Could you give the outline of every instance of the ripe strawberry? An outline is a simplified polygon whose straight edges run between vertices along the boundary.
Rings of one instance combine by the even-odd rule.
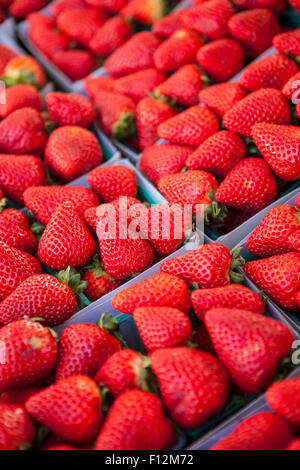
[[[11,208],[5,209],[1,212],[1,208],[0,210],[0,221],[5,220],[7,220],[13,223],[19,227],[23,229],[29,229],[29,223],[27,218],[25,214],[20,211],[16,209]]]
[[[141,171],[156,185],[157,185],[160,179],[165,176],[181,172],[189,155],[194,151],[192,147],[168,144],[152,145],[144,150],[141,157],[139,165]]]
[[[213,41],[224,37],[228,36],[228,31],[227,24],[229,19],[235,12],[234,5],[228,0],[209,0],[211,1],[206,1],[201,5],[187,11],[182,17],[185,27],[190,28],[205,36]]]
[[[283,450],[293,437],[293,430],[287,423],[278,416],[270,412],[262,412],[248,418],[240,424],[237,427],[234,431],[211,448],[211,450]]]
[[[98,432],[102,421],[101,400],[100,392],[94,381],[89,377],[82,375],[78,375],[61,381],[47,388],[30,398],[26,403],[26,410],[35,420],[46,426],[55,434],[62,439],[75,444],[84,444],[94,439]]]
[[[0,374],[0,388],[1,392],[16,388],[34,384],[46,378],[55,366],[57,355],[57,348],[56,341],[48,329],[37,323],[27,320],[20,320],[2,327],[0,331],[0,336],[4,349],[6,357],[6,363],[1,365]]]
[[[36,433],[34,423],[31,418],[26,412],[24,408],[17,405],[12,405],[0,404],[0,419],[1,423],[0,428],[0,450],[29,450],[33,445]]]
[[[115,352],[120,350],[121,346],[120,342],[103,328],[93,324],[77,324],[66,327],[61,337],[59,347],[59,353],[56,371],[56,381],[58,382],[72,376],[83,374],[93,377],[105,361]],[[112,322],[112,327],[115,325]]]
[[[203,352],[209,353],[210,354],[214,356],[216,356],[216,354],[209,335],[207,330],[203,322],[199,322],[199,325],[196,330],[193,331],[192,334],[191,340],[193,344],[195,344],[197,349]]]
[[[125,289],[118,293],[113,297],[112,304],[113,308],[123,313],[132,315],[135,309],[139,307],[146,307],[150,306],[163,307],[163,306],[176,308],[187,313],[190,309],[190,304],[188,288],[185,282],[177,277],[162,273],[156,273],[143,281],[130,287]]]
[[[30,13],[25,20],[29,23],[28,24],[29,31],[33,29],[34,30],[38,29],[39,28],[52,29],[56,27],[56,22],[54,18],[42,13],[38,12],[32,12],[34,13]]]
[[[65,10],[59,14],[56,20],[57,26],[62,32],[75,41],[88,48],[89,43],[100,26],[101,27],[105,22],[108,16],[101,9],[91,8],[80,8],[76,9]]]
[[[282,0],[235,0],[235,6],[240,10],[250,10],[256,8],[267,8],[277,13],[281,13],[285,10],[286,6],[286,3]]]
[[[138,103],[136,110],[137,125],[140,149],[142,150],[154,144],[159,138],[157,133],[159,125],[163,123],[177,114],[174,108],[171,107],[168,103],[151,97],[146,97]]]
[[[42,154],[47,140],[47,136],[45,130],[44,131],[45,125],[42,115],[35,109],[28,107],[26,107],[12,112],[11,114],[0,122],[0,151],[4,153],[27,154]]]
[[[70,9],[75,9],[84,7],[86,2],[83,0],[58,0],[53,3],[50,4],[50,12],[53,17],[56,18],[62,11]]]
[[[45,184],[44,165],[41,159],[30,155],[10,155],[0,154],[0,184],[5,195],[18,205],[23,206],[24,204],[23,194],[26,189],[41,184]]]
[[[39,244],[38,255],[43,264],[55,270],[59,270],[66,269],[70,266],[76,268],[85,266],[97,252],[97,248],[94,239],[83,221],[74,207],[68,202],[64,202],[54,212],[43,234]]]
[[[141,3],[140,0],[130,0],[122,9],[120,13],[126,18],[130,20],[134,20],[138,22],[146,25],[150,25],[156,21],[162,18],[167,14],[168,10],[168,3],[164,0],[145,0]]]
[[[81,50],[64,50],[54,53],[52,59],[54,63],[69,79],[73,81],[77,81],[82,79],[89,75],[96,67],[96,63],[95,59],[91,53],[87,51]]]
[[[213,112],[219,117],[222,118],[226,112],[230,110],[236,103],[242,99],[247,96],[247,92],[240,84],[233,82],[228,82],[226,83],[218,84],[205,88],[199,92],[199,100],[209,108]]]
[[[207,138],[219,130],[219,122],[215,115],[205,107],[199,106],[194,106],[161,124],[158,129],[158,133],[159,137],[175,144],[179,144],[191,146],[196,148]]]
[[[296,299],[296,295],[300,289],[299,275],[300,269],[300,253],[295,253],[292,252],[280,255],[276,255],[266,259],[247,262],[244,269],[247,276],[265,292],[269,296],[282,307],[291,310],[298,310],[299,306]]]
[[[300,72],[298,72],[289,79],[284,86],[282,90],[282,92],[286,98],[287,98],[295,103],[297,103],[299,98],[299,88]]]
[[[290,248],[294,251],[300,252],[300,230],[298,229],[290,235],[288,241]]]
[[[161,43],[159,39],[155,37],[151,32],[143,31],[135,35],[124,44],[111,54],[111,56],[105,61],[104,66],[108,74],[114,77],[119,77],[150,68],[154,66],[153,55],[155,51]]]
[[[264,313],[265,306],[259,295],[242,285],[236,284],[231,284],[230,286],[209,288],[210,289],[200,289],[192,292],[191,297],[194,312],[201,321],[203,321],[206,313],[207,312],[212,309],[219,308],[224,308],[231,309],[236,308],[250,311],[254,313],[260,314]]]
[[[90,131],[77,126],[65,126],[55,130],[51,135],[48,140],[45,151],[45,161],[52,172],[64,181],[71,181],[86,173],[101,164],[103,157],[102,151],[99,143],[95,135]]]
[[[164,72],[174,71],[187,64],[191,64],[195,61],[198,50],[203,44],[202,38],[194,31],[187,29],[180,29],[174,33],[161,44],[154,53],[154,61],[156,68]]]
[[[85,3],[90,6],[98,8],[99,7],[104,9],[111,13],[116,13],[126,4],[128,0],[85,0]]]
[[[229,131],[221,131],[212,135],[199,146],[197,150],[192,153],[188,158],[186,162],[187,167],[192,170],[204,170],[212,173],[219,178],[224,178],[235,165],[241,160],[246,157],[246,146],[243,140],[236,133]]]
[[[206,353],[184,347],[155,350],[151,355],[151,366],[158,380],[163,403],[166,409],[174,421],[187,429],[195,429],[205,423],[212,417],[221,411],[227,399],[229,382],[226,370],[218,360],[212,356]]]
[[[174,430],[172,425],[165,415],[159,398],[150,393],[139,390],[131,390],[120,395],[114,402],[107,418],[96,441],[95,450],[162,450],[172,447],[175,437]]]
[[[106,202],[111,202],[121,196],[127,196],[136,197],[138,188],[137,187],[136,175],[133,170],[130,169],[121,165],[114,165],[101,168],[97,168],[89,173],[88,178],[89,185],[99,196],[102,201]]]
[[[99,205],[94,207],[91,207],[85,210],[83,214],[81,214],[82,218],[93,233],[96,234],[97,224],[97,217],[98,219],[97,213]]]
[[[51,92],[46,97],[46,102],[49,112],[49,119],[60,126],[77,126],[87,128],[91,126],[95,118],[95,113],[91,102],[86,98],[84,96],[73,93],[69,93]]]
[[[293,439],[285,449],[286,450],[300,450],[300,439],[294,439],[294,441]]]
[[[132,35],[132,31],[128,23],[122,17],[116,16],[110,19],[109,19],[99,28],[97,30],[91,39],[89,43],[89,49],[95,54],[103,57],[107,57],[126,42]]]
[[[98,271],[96,270],[94,271],[86,270],[82,276],[82,280],[88,284],[84,291],[85,296],[92,302],[93,302],[99,299],[110,292],[121,286],[122,282],[114,280],[107,275],[103,269]]]
[[[0,116],[3,120],[5,118],[14,111],[26,107],[34,108],[38,111],[43,111],[43,103],[40,95],[36,88],[32,86],[28,85],[24,85],[20,84],[7,88],[6,93],[6,104],[0,104]]]
[[[150,68],[145,70],[136,72],[126,76],[118,79],[114,81],[113,88],[115,92],[125,95],[132,99],[133,101],[138,102],[147,96],[151,92],[161,83],[167,78],[163,73],[159,71],[154,68]]]
[[[3,405],[13,405],[17,406],[24,407],[27,400],[28,399],[33,395],[37,393],[41,390],[42,390],[42,385],[31,385],[31,386],[20,388],[9,390],[1,394],[0,404]]]
[[[52,58],[55,54],[63,51],[67,51],[71,45],[71,39],[56,29],[46,28],[40,25],[38,26],[34,26],[29,23],[29,37],[32,43],[47,57],[52,60]]]
[[[280,205],[272,209],[267,213],[251,235],[247,242],[247,247],[248,251],[258,256],[265,257],[287,253],[291,251],[291,248],[289,242],[289,237],[295,232],[300,229],[300,218],[299,211],[294,207],[287,205]]]
[[[273,38],[273,45],[279,53],[288,54],[291,56],[296,57],[300,55],[300,28],[294,30],[285,32],[277,35]]]
[[[251,58],[255,58],[271,46],[273,37],[280,32],[280,27],[273,11],[263,8],[255,8],[248,11],[237,13],[230,18],[228,22],[228,29],[231,36],[243,45],[247,53]]]
[[[2,75],[6,65],[9,61],[17,56],[16,52],[11,49],[8,47],[2,44],[0,44],[0,71],[1,75]]]
[[[223,121],[223,125],[228,129],[241,134],[247,137],[251,137],[251,129],[254,125],[262,122],[266,123],[281,124],[290,124],[290,111],[288,102],[280,91],[269,88],[265,88],[252,93],[237,103],[224,115]]]
[[[22,83],[35,86],[39,88],[43,87],[46,83],[47,79],[45,73],[42,68],[38,61],[32,57],[27,55],[22,55],[13,58],[7,63],[3,71],[3,77],[4,81],[10,86]]]
[[[47,5],[48,1],[49,0],[13,0],[9,8],[9,14],[15,18],[20,19],[24,18],[29,14],[35,11],[37,11],[43,8]]]
[[[154,22],[152,26],[152,32],[156,35],[163,38],[167,38],[180,29],[184,28],[184,25],[182,17],[189,8],[185,8],[178,11],[175,11],[164,17]]]
[[[16,248],[21,251],[29,253],[33,255],[37,249],[37,245],[35,237],[31,231],[27,227],[26,229],[19,226],[12,222],[8,218],[2,217],[0,213],[0,240],[5,243]]]
[[[291,425],[298,431],[300,430],[300,416],[299,411],[300,389],[300,378],[296,378],[278,382],[273,385],[267,390],[266,397],[267,402],[271,409]]]

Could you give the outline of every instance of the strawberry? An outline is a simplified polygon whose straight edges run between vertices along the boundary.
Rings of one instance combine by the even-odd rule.
[[[107,202],[111,202],[121,196],[128,196],[135,197],[137,194],[137,185],[136,176],[133,170],[130,169],[121,165],[114,165],[101,168],[97,168],[89,173],[88,178],[89,185],[99,196],[102,201]]]
[[[85,0],[85,3],[90,6],[98,8],[99,7],[104,9],[111,13],[116,13],[126,4],[128,0]]]
[[[47,139],[44,120],[41,114],[36,109],[28,107],[26,107],[12,112],[11,114],[0,122],[0,151],[4,153],[26,154],[26,153],[39,155],[43,152]]]
[[[241,134],[247,137],[251,137],[251,129],[253,125],[263,122],[265,123],[282,124],[290,125],[290,112],[289,105],[287,101],[280,91],[270,88],[265,88],[252,93],[234,105],[223,117],[223,125],[230,130]]]
[[[190,320],[185,313],[177,309],[168,307],[141,307],[136,309],[133,314],[134,319],[141,337],[147,350],[151,352],[157,349],[164,348],[170,348],[178,346],[184,346],[189,340],[192,332]]]
[[[101,164],[103,157],[102,151],[99,143],[95,135],[90,131],[77,126],[65,126],[55,130],[51,135],[48,140],[45,151],[45,161],[52,172],[64,181],[71,181],[86,173]]]
[[[287,253],[291,251],[291,248],[289,242],[289,237],[295,232],[300,229],[300,215],[298,210],[294,207],[287,205],[281,205],[271,209],[264,217],[250,236],[247,242],[247,247],[248,251],[258,256],[265,257]]]
[[[299,399],[300,400],[300,378],[296,378],[278,382],[274,384],[267,390],[266,397],[267,402],[271,409],[291,425],[299,432],[300,428]]]
[[[34,423],[31,418],[26,412],[24,408],[17,405],[0,404],[0,419],[1,423],[0,428],[0,450],[29,450],[33,445],[36,433]]]
[[[197,283],[197,288],[205,289],[215,287],[227,286],[233,281],[242,281],[240,275],[233,271],[236,267],[243,264],[243,259],[235,259],[235,253],[231,256],[229,250],[225,246],[218,243],[211,243],[213,244],[204,245],[193,251],[179,257],[168,260],[162,263],[161,268],[161,272],[166,274],[175,275],[182,279],[189,284]]]
[[[210,0],[203,3],[195,8],[189,10],[183,14],[182,19],[185,27],[190,28],[205,36],[213,41],[224,37],[228,36],[228,31],[227,24],[229,19],[235,12],[234,5],[228,0]]]
[[[96,270],[94,271],[86,270],[82,276],[82,280],[88,284],[84,291],[85,296],[92,302],[93,302],[99,299],[110,292],[121,286],[121,281],[116,281],[111,278],[105,273],[103,269],[98,271]]]
[[[32,211],[36,219],[44,225],[48,224],[56,208],[61,204],[65,202],[70,202],[79,215],[83,215],[85,210],[91,207],[97,206],[99,203],[99,198],[91,189],[79,186],[68,187],[56,186],[41,186],[37,187],[31,187],[26,190],[24,194],[24,198],[25,204],[30,211]]]
[[[77,324],[66,327],[61,337],[59,347],[59,353],[56,371],[56,381],[58,382],[72,376],[81,374],[93,377],[99,369],[112,354],[121,349],[121,345],[119,341],[111,335],[103,328],[93,324]],[[112,321],[112,327],[115,325]]]
[[[93,233],[96,234],[97,224],[97,213],[99,205],[94,207],[91,207],[85,210],[83,214],[81,214],[82,218]]]
[[[3,120],[5,118],[14,111],[26,107],[34,108],[38,111],[43,111],[43,103],[40,95],[36,88],[32,86],[28,85],[24,85],[20,84],[7,88],[6,93],[6,104],[0,104],[0,116]]]
[[[102,76],[104,77],[89,77],[85,78],[84,82],[85,86],[85,89],[89,97],[93,103],[94,103],[96,96],[99,91],[113,91],[113,87],[114,81],[115,80],[110,77]]]
[[[56,18],[62,11],[70,9],[74,9],[81,8],[85,6],[85,1],[83,0],[58,0],[53,3],[50,4],[50,12],[53,17]]]
[[[216,356],[216,354],[209,335],[207,330],[203,322],[199,322],[197,329],[192,332],[192,335],[191,339],[193,345],[194,344],[198,350],[208,353],[214,356]]]
[[[200,289],[192,292],[191,297],[194,312],[201,321],[203,321],[206,313],[207,312],[212,309],[219,308],[227,308],[229,309],[236,308],[250,311],[254,313],[263,314],[264,312],[265,306],[259,295],[242,285],[236,284],[231,284],[230,286],[220,287],[216,287],[205,289]]]
[[[299,88],[300,72],[298,72],[289,79],[285,84],[282,90],[282,92],[286,98],[295,103],[299,102],[298,101],[299,93]]]
[[[262,412],[250,417],[237,426],[233,432],[213,446],[211,450],[284,450],[285,447],[293,437],[293,430],[287,423],[278,416],[270,412]]]
[[[146,307],[150,306],[154,307],[163,307],[163,306],[176,308],[187,313],[190,309],[190,304],[188,288],[184,281],[174,276],[163,273],[156,273],[143,281],[123,290],[115,295],[113,298],[112,303],[113,308],[123,313],[132,315],[135,309],[141,307]]]
[[[68,50],[71,45],[71,40],[66,35],[55,29],[47,28],[40,26],[36,26],[34,27],[29,24],[29,37],[31,41],[44,55],[50,59],[57,53]]]
[[[38,255],[43,264],[55,270],[67,269],[70,266],[76,268],[85,266],[92,258],[96,254],[97,248],[94,240],[86,225],[80,217],[75,208],[68,202],[64,202],[54,212],[43,234],[39,244]]]
[[[12,58],[6,65],[3,72],[3,77],[2,77],[8,86],[16,85],[21,83],[35,86],[39,88],[43,87],[46,83],[47,79],[45,73],[42,68],[38,61],[32,57],[27,55],[23,55]]]
[[[289,0],[289,2],[288,2],[292,7],[296,9],[296,11],[299,11],[300,7],[299,2],[299,0]]]
[[[166,77],[163,73],[159,71],[154,68],[150,68],[145,70],[134,73],[118,79],[114,81],[113,88],[115,92],[125,95],[132,99],[133,101],[138,102],[144,98],[166,79]]]
[[[294,439],[294,441],[293,439],[285,449],[286,450],[300,450],[300,439]]]
[[[239,84],[234,82],[225,82],[227,83],[218,84],[205,88],[199,92],[199,100],[205,105],[214,113],[219,117],[222,118],[226,112],[230,110],[237,102],[246,97],[247,93],[245,89]]]
[[[3,74],[3,72],[7,63],[12,59],[16,57],[17,57],[17,53],[8,47],[2,44],[0,44],[0,73]]]
[[[24,18],[29,14],[35,11],[37,11],[43,8],[47,5],[48,1],[49,0],[13,0],[9,8],[9,14],[15,18],[20,19]]]
[[[278,90],[281,90],[286,82],[298,72],[298,68],[294,61],[286,56],[285,54],[275,54],[262,59],[261,61],[250,64],[242,74],[240,78],[240,84],[252,92],[263,88],[274,88]]]
[[[108,135],[119,139],[129,137],[135,134],[136,130],[136,107],[134,101],[130,98],[114,92],[102,90],[97,92],[94,98],[94,103],[99,113],[99,117],[98,117],[100,125],[104,131]]]
[[[185,8],[187,9],[182,9],[178,11],[175,11],[164,17],[154,22],[152,26],[152,32],[156,35],[163,38],[167,38],[175,32],[180,29],[184,28],[184,25],[182,17],[189,8]]]
[[[281,13],[285,10],[286,6],[286,3],[282,0],[235,0],[235,5],[238,9],[243,10],[250,10],[256,8],[267,8],[277,13]]]
[[[52,59],[54,63],[70,80],[75,81],[81,80],[90,74],[94,70],[96,66],[96,62],[93,56],[90,52],[82,50],[63,50],[53,54]]]
[[[176,70],[186,64],[191,64],[195,61],[198,49],[204,44],[202,38],[194,31],[187,29],[180,29],[175,32],[160,45],[154,53],[154,61],[156,68],[164,72],[168,72]]]
[[[159,39],[155,37],[151,32],[143,31],[135,35],[124,44],[111,54],[111,56],[105,61],[104,66],[108,74],[114,77],[119,77],[150,68],[154,66],[153,55],[155,51],[161,43]]]
[[[194,106],[161,124],[158,129],[158,133],[159,137],[172,143],[191,146],[196,148],[208,137],[219,130],[219,122],[215,115],[205,107],[199,106]]]
[[[195,65],[191,64],[190,65],[186,65],[180,68],[164,82],[155,89],[155,96],[159,97],[161,96],[167,98],[172,101],[175,100],[176,104],[185,107],[189,107],[198,104],[198,95],[203,86],[205,78],[203,76],[200,70]]]
[[[247,276],[265,292],[269,296],[282,307],[291,310],[298,310],[299,306],[296,299],[296,295],[300,289],[299,277],[300,263],[300,253],[295,253],[291,252],[285,254],[277,255],[261,260],[247,262],[244,269]]]
[[[29,253],[33,255],[37,249],[37,245],[35,237],[31,231],[27,228],[23,228],[17,225],[5,217],[0,216],[0,240],[5,243],[16,248],[21,251]]]
[[[177,114],[174,108],[164,101],[150,97],[146,97],[139,102],[136,109],[137,126],[139,141],[139,148],[142,150],[154,144],[158,139],[158,126]]]
[[[192,170],[204,170],[212,173],[219,178],[224,178],[235,165],[241,160],[246,157],[246,146],[243,140],[236,133],[229,131],[221,131],[212,135],[199,146],[197,150],[192,153],[188,158],[186,162],[187,167]]]
[[[219,39],[208,44],[200,48],[197,55],[197,62],[215,82],[220,82],[228,80],[238,73],[243,68],[245,61],[243,49],[240,44],[232,39]]]
[[[160,179],[165,176],[181,172],[185,165],[186,160],[193,151],[192,147],[169,144],[152,145],[145,149],[142,154],[139,165],[141,171],[156,185],[157,185]]]
[[[117,16],[107,20],[100,28],[99,27],[91,39],[89,43],[89,48],[94,54],[105,57],[109,56],[113,52],[118,48],[124,44],[132,35],[132,31],[128,23],[121,17]]]
[[[132,20],[132,19],[138,22],[146,25],[150,25],[156,21],[164,17],[168,11],[168,2],[165,0],[144,0],[141,4],[140,0],[131,0],[122,9],[120,13],[126,18]]]
[[[216,308],[208,311],[205,315],[205,324],[207,328],[218,356],[229,372],[234,383],[243,391],[247,393],[258,393],[263,391],[274,380],[277,369],[281,362],[290,352],[293,341],[293,336],[287,327],[276,320],[246,310],[222,308]]]
[[[24,203],[23,194],[26,189],[41,184],[45,184],[44,165],[41,159],[30,155],[8,155],[0,154],[0,184],[6,196],[17,204],[23,207]]]
[[[20,320],[2,327],[0,331],[0,336],[4,349],[6,357],[6,363],[1,365],[0,374],[0,388],[1,392],[37,383],[47,377],[55,366],[57,355],[57,348],[56,341],[48,329],[37,323],[27,320]]]
[[[229,380],[225,369],[219,361],[214,357],[206,353],[184,347],[170,348],[156,350],[151,355],[151,366],[158,380],[163,403],[166,409],[174,421],[187,429],[195,429],[199,427],[221,411],[225,404],[228,394]]]
[[[51,92],[46,97],[46,102],[49,112],[49,116],[50,120],[60,126],[77,126],[86,128],[90,127],[95,119],[95,113],[91,102],[86,98],[84,96],[73,93]]]
[[[174,429],[170,421],[166,418],[159,398],[150,393],[139,390],[131,390],[120,395],[114,402],[107,418],[97,438],[95,446],[95,450],[162,450],[172,447],[175,437]]]
[[[24,407],[27,400],[28,399],[33,395],[42,390],[42,386],[40,385],[31,385],[31,386],[20,388],[9,390],[1,394],[1,398],[0,403],[2,405],[13,405],[17,406]]]
[[[44,14],[39,12],[32,12],[34,13],[30,13],[25,20],[29,23],[28,24],[29,31],[33,29],[34,30],[41,28],[50,29],[55,28],[56,24],[55,19]]]
[[[5,324],[15,321],[20,320],[25,316],[29,318],[34,318],[39,317],[43,319],[48,326],[55,326],[60,324],[67,320],[76,312],[77,306],[77,302],[75,296],[72,291],[67,285],[63,284],[53,277],[46,274],[31,276],[22,282],[0,305],[0,323]]]
[[[13,223],[19,227],[25,229],[29,229],[29,223],[27,218],[25,214],[20,211],[16,209],[11,208],[5,209],[1,212],[1,208],[0,210],[0,222],[3,220],[7,220]]]
[[[288,54],[291,56],[296,57],[300,55],[300,28],[291,31],[287,31],[277,35],[273,39],[273,45],[279,53]]]
[[[100,392],[94,381],[89,377],[82,375],[78,375],[63,380],[47,388],[33,396],[26,402],[26,410],[35,420],[46,426],[55,434],[63,440],[76,444],[83,444],[88,442],[95,438],[102,422],[101,399]]]
[[[271,46],[273,37],[280,32],[280,27],[274,12],[265,8],[255,8],[248,11],[237,13],[230,18],[228,22],[228,29],[231,36],[243,45],[248,55],[252,58],[257,57],[269,47]]]
[[[290,235],[288,241],[290,248],[294,251],[300,252],[300,230],[298,229]]]
[[[274,172],[278,177],[286,181],[294,181],[299,179],[300,175],[300,163],[298,147],[300,143],[300,136],[297,127],[289,126],[281,126],[272,124],[262,123],[261,124],[257,124],[252,127],[252,137],[259,150]]]

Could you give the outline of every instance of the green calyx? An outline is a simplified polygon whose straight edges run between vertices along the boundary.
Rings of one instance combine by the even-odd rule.
[[[143,356],[143,364],[142,369],[139,375],[140,386],[141,390],[155,394],[160,397],[160,391],[158,381],[154,373],[151,368],[151,360],[148,356]]]
[[[113,129],[112,136],[117,139],[123,139],[135,136],[137,131],[136,122],[136,117],[135,113],[131,112],[127,112],[129,113],[122,113],[118,121],[114,124]]]
[[[97,279],[104,275],[105,274],[110,280],[114,281],[114,279],[105,272],[103,264],[100,260],[98,254],[96,254],[93,259],[93,263],[90,264],[85,267],[85,270],[89,270],[87,271],[94,273],[95,278]]]
[[[57,273],[56,278],[57,278],[59,282],[66,285],[71,288],[71,289],[75,294],[79,295],[83,293],[87,286],[87,282],[81,280],[81,273],[74,269],[69,266],[66,270],[63,270]]]
[[[35,81],[35,75],[33,72],[29,72],[24,69],[21,68],[18,72],[18,73],[13,76],[3,76],[2,75],[1,80],[5,82],[6,86],[10,87],[11,86],[16,86],[14,85],[22,84],[36,86]]]
[[[58,127],[58,125],[50,120],[49,113],[46,111],[42,111],[41,113],[43,118],[45,122],[45,130],[48,136],[50,136],[53,131]]]
[[[6,198],[2,198],[0,201],[0,213],[3,212],[3,211],[5,208],[7,204],[7,200]]]
[[[211,224],[212,223],[221,223],[227,215],[228,210],[226,206],[222,203],[218,203],[215,199],[215,193],[212,189],[208,194],[208,196],[211,200],[212,201],[210,206],[206,209],[204,217],[204,221],[207,226]]]
[[[164,95],[160,93],[159,88],[158,86],[154,91],[153,93],[149,93],[149,97],[150,96],[155,99],[159,100],[165,103],[166,103],[175,109],[178,109],[177,101],[178,100],[169,98]]]
[[[28,211],[27,217],[29,222],[31,232],[34,234],[38,242],[39,241],[40,241],[42,235],[45,229],[45,226],[40,223],[36,220],[32,211]]]
[[[97,323],[97,327],[98,326],[103,329],[108,333],[116,338],[121,344],[124,348],[128,347],[126,342],[124,338],[120,332],[120,324],[118,320],[111,314],[107,314],[109,313],[105,312]]]
[[[233,250],[232,249],[231,256],[231,263],[229,272],[229,276],[232,283],[237,284],[242,284],[244,281],[244,276],[242,273],[236,272],[237,269],[242,267],[245,265],[245,261],[243,257],[240,256],[241,251],[243,247],[240,247]]]
[[[244,139],[247,149],[247,154],[249,157],[254,156],[254,157],[258,157],[261,155],[253,139],[246,137]]]

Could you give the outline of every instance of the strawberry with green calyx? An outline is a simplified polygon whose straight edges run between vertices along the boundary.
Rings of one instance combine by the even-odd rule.
[[[169,0],[145,0],[142,2],[139,0],[132,0],[122,8],[120,12],[122,16],[129,20],[133,20],[141,24],[150,25],[156,21],[164,17],[168,13],[169,9]]]
[[[69,267],[65,270],[60,271],[55,275],[59,282],[69,287],[75,296],[78,304],[79,308],[84,308],[86,305],[86,300],[83,295],[82,295],[87,287],[87,282],[83,279],[83,275],[79,271],[68,266]]]
[[[84,291],[85,296],[92,302],[94,302],[108,293],[121,286],[123,282],[115,280],[108,275],[105,271],[102,263],[99,259],[98,254],[94,258],[94,263],[90,265],[86,266],[83,274],[82,279],[86,284]]]
[[[28,55],[23,55],[12,58],[5,66],[1,79],[5,82],[8,87],[20,84],[36,86],[38,88],[42,88],[46,83],[47,78],[45,73],[38,61],[34,58]]]

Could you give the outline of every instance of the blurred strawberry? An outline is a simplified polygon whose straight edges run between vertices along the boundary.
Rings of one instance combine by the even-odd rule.
[[[165,0],[145,0],[141,3],[140,0],[130,0],[120,12],[125,18],[136,21],[143,24],[150,25],[161,18],[163,18],[167,14],[169,5]]]
[[[64,10],[81,8],[85,7],[86,3],[84,0],[58,0],[52,3],[51,2],[50,9],[51,15],[55,18]]]
[[[134,73],[118,79],[114,81],[113,86],[113,90],[118,93],[125,95],[137,102],[147,97],[149,93],[153,91],[158,85],[165,81],[166,77],[163,73],[159,71],[154,68],[150,68],[145,70]]]
[[[28,415],[23,407],[17,405],[13,405],[0,404],[0,418],[1,422],[0,433],[0,450],[29,450],[33,446],[36,432],[34,423],[30,416]]]
[[[19,109],[29,107],[36,109],[38,111],[43,111],[43,104],[42,99],[39,93],[35,87],[28,85],[24,85],[20,84],[7,88],[6,93],[6,104],[0,104],[0,117],[3,119],[13,112]]]
[[[11,49],[8,47],[2,44],[0,44],[0,73],[3,74],[4,69],[6,65],[9,61],[17,56],[16,52]]]
[[[48,1],[49,0],[13,0],[11,4],[10,3],[9,11],[10,15],[17,19],[23,19],[29,14],[35,11],[37,11],[43,8],[47,5]]]
[[[87,51],[81,50],[65,50],[57,52],[53,55],[52,59],[55,65],[69,78],[73,81],[77,81],[82,79],[89,75],[96,67],[96,62],[92,54]]]
[[[39,88],[43,87],[46,83],[47,78],[40,64],[33,57],[26,55],[22,55],[11,59],[5,66],[3,72],[2,80],[4,80],[8,86],[19,84],[24,84],[31,85],[35,86]]]
[[[235,104],[247,95],[247,91],[238,83],[232,82],[225,82],[227,83],[218,84],[205,88],[199,92],[199,100],[209,108],[213,112],[219,117],[222,118],[226,112],[230,110]]]
[[[182,9],[178,11],[175,11],[164,17],[154,22],[152,26],[152,32],[156,35],[163,38],[167,38],[180,29],[184,28],[184,24],[182,18],[185,13],[190,8],[185,8],[187,9]]]
[[[52,92],[46,95],[46,102],[49,112],[49,117],[52,122],[54,122],[60,126],[77,126],[87,128],[91,126],[95,118],[95,113],[92,105],[90,101],[82,95],[71,93]]]

